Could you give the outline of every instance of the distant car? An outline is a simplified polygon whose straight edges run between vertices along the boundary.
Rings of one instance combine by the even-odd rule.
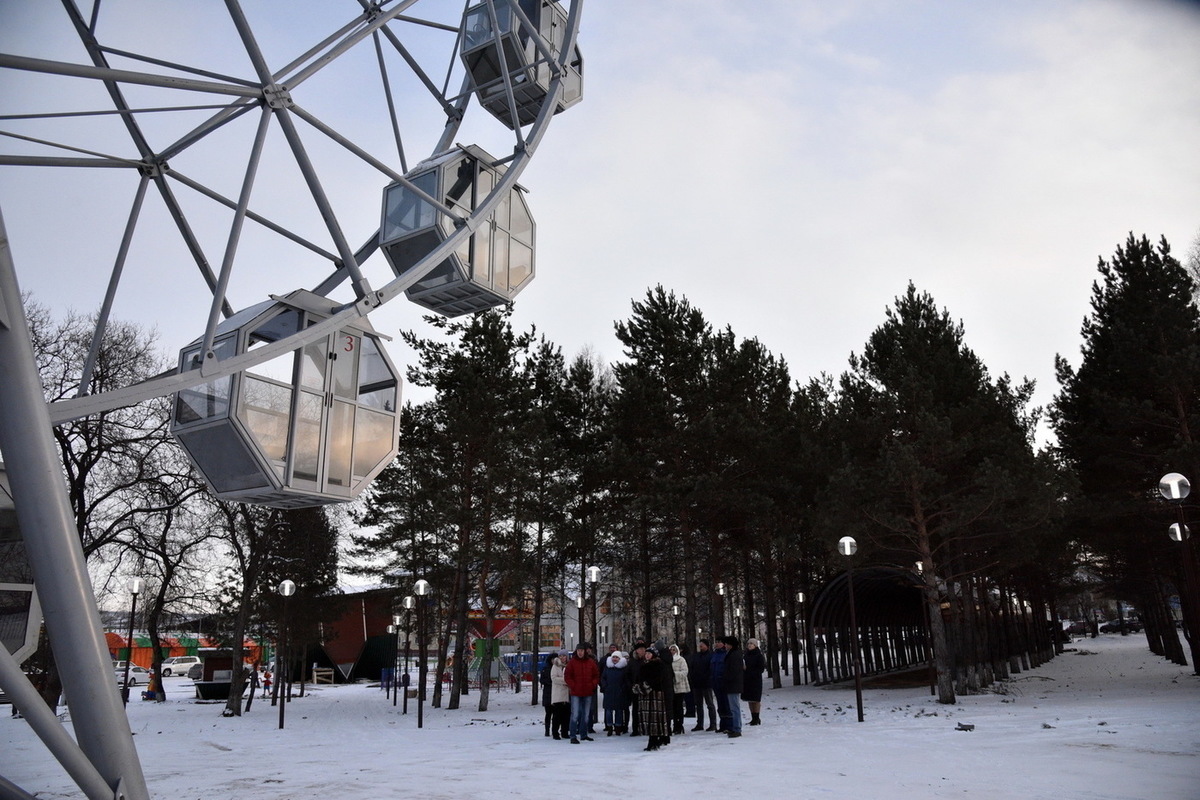
[[[200,659],[196,656],[177,656],[164,659],[162,663],[162,673],[164,677],[170,677],[174,675],[182,676],[187,674],[189,669],[194,665],[200,665]]]
[[[1123,621],[1118,620],[1114,620],[1103,623],[1098,630],[1103,633],[1112,632],[1121,632],[1122,628],[1131,633],[1136,633],[1142,631],[1142,624],[1136,620],[1127,619]]]
[[[1091,624],[1085,621],[1072,621],[1065,628],[1066,632],[1070,634],[1087,634],[1091,632]]]
[[[203,674],[203,668],[201,663],[199,662],[193,664],[188,668],[186,677],[191,680],[195,681],[201,679]]]
[[[149,683],[151,672],[145,668],[135,665],[130,665],[128,672],[128,686],[133,687]],[[118,687],[120,687],[125,676],[125,667],[123,666],[114,670],[114,676]]]

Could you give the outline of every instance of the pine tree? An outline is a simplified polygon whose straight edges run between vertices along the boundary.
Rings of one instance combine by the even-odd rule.
[[[432,500],[443,552],[453,566],[453,578],[439,593],[451,610],[445,633],[454,632],[454,672],[448,708],[459,708],[459,696],[467,691],[467,651],[469,610],[473,601],[491,604],[490,592],[498,591],[510,600],[515,589],[507,583],[493,586],[492,577],[520,568],[522,561],[514,557],[512,511],[522,483],[520,449],[525,410],[531,398],[523,367],[533,341],[533,332],[516,334],[511,327],[509,309],[477,314],[462,322],[430,317],[426,319],[445,334],[447,340],[425,340],[406,332],[403,339],[418,352],[419,364],[408,371],[409,382],[437,390],[428,410],[429,464],[437,491]],[[440,682],[434,693],[435,706],[440,702]]]
[[[993,382],[979,358],[965,345],[963,327],[911,285],[886,313],[886,320],[870,337],[861,356],[851,356],[851,370],[842,377],[839,404],[839,429],[846,446],[846,463],[836,476],[830,498],[852,514],[850,523],[881,557],[905,563],[922,562],[925,598],[938,674],[938,702],[955,703],[954,674],[955,655],[961,667],[974,663],[963,653],[952,653],[942,615],[939,583],[959,587],[958,597],[964,597],[973,575],[993,560],[995,547],[1023,523],[1016,518],[1029,498],[1018,472],[1029,465],[1029,422],[1021,420],[1033,385],[1011,386],[1007,379]],[[951,625],[956,625],[957,603],[951,603]]]
[[[1082,361],[1076,371],[1060,356],[1057,363],[1061,389],[1051,414],[1063,454],[1078,476],[1079,491],[1072,506],[1072,531],[1096,558],[1094,565],[1115,590],[1134,599],[1143,610],[1154,648],[1180,662],[1183,657],[1159,587],[1164,578],[1180,588],[1185,584],[1182,565],[1188,549],[1173,547],[1165,532],[1172,517],[1153,489],[1163,474],[1178,470],[1194,480],[1200,475],[1200,454],[1194,433],[1200,428],[1200,318],[1193,300],[1195,286],[1164,240],[1156,246],[1130,235],[1111,260],[1099,259],[1100,279],[1092,287],[1091,313],[1082,325]],[[1191,631],[1200,623],[1194,604],[1183,604]],[[1200,653],[1200,641],[1192,636],[1193,664]]]
[[[619,393],[613,406],[614,446],[613,453],[614,489],[624,520],[618,543],[625,556],[618,565],[630,576],[645,637],[650,635],[656,597],[673,596],[680,590],[671,565],[682,558],[689,563],[699,550],[702,533],[693,517],[703,486],[700,476],[709,469],[711,449],[704,435],[709,407],[707,385],[712,359],[711,326],[690,303],[659,286],[647,292],[645,300],[633,303],[630,319],[616,324],[616,334],[624,348],[625,360],[612,365]],[[699,581],[712,588],[726,577],[716,577],[716,564],[710,560]],[[684,551],[672,558],[672,550]]]

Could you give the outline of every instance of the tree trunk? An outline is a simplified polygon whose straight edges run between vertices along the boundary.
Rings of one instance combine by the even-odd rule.
[[[239,504],[234,510],[223,509],[232,537],[236,537],[237,516],[241,516],[247,527],[249,545],[246,549],[247,554],[242,573],[242,583],[238,610],[231,635],[232,669],[230,693],[222,717],[242,716],[241,694],[245,685],[246,673],[244,667],[243,646],[248,619],[252,605],[263,555],[259,545],[260,539],[255,520],[244,505]],[[283,676],[277,652],[277,681],[283,681]]]
[[[454,665],[451,671],[451,683],[450,696],[447,708],[453,710],[460,708],[460,698],[466,691],[467,660],[468,656],[466,645],[469,607],[466,544],[460,543],[462,553],[457,570],[455,595],[454,618],[455,633],[454,644]]]
[[[541,618],[543,610],[544,594],[543,586],[544,576],[544,520],[538,519],[537,525],[536,573],[535,578],[533,619],[532,621],[531,660],[531,706],[539,706],[539,694],[541,690],[540,677],[538,666],[538,658],[541,646]]]

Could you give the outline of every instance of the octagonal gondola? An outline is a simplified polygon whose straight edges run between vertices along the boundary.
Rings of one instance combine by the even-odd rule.
[[[519,0],[511,5],[503,0],[493,2],[496,25],[492,24],[492,10],[487,2],[476,4],[466,10],[461,57],[472,79],[472,87],[481,105],[510,128],[514,127],[514,105],[517,125],[527,125],[535,120],[549,91],[556,68],[550,61],[557,62],[562,53],[568,20],[567,13],[556,0]],[[564,66],[562,89],[554,109],[557,113],[581,101],[583,85],[583,60],[578,47],[573,47],[572,56]],[[514,98],[511,106],[503,76],[507,70]],[[514,13],[512,5],[518,6],[521,14]]]
[[[304,346],[244,371],[177,392],[170,429],[218,498],[282,508],[308,507],[347,501],[358,495],[397,454],[400,379],[369,322],[364,318]],[[299,289],[291,294],[240,311],[218,326],[213,350],[220,361],[281,339],[332,316],[338,307],[331,300]],[[202,359],[202,342],[198,340],[181,351],[180,370],[197,369]]]
[[[504,172],[504,166],[480,148],[468,144],[439,154],[411,169],[406,178],[410,185],[398,182],[385,188],[380,245],[396,276],[403,276],[450,236],[490,194]],[[511,301],[534,277],[535,224],[520,186],[514,186],[488,217],[448,257],[406,290],[409,300],[451,317],[485,310]],[[445,206],[439,209],[430,199]]]

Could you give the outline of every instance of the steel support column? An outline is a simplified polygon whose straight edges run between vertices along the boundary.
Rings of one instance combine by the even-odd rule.
[[[3,218],[0,213],[0,375],[0,449],[4,454],[16,511],[51,642],[57,644],[60,652],[69,644],[72,657],[60,663],[60,672],[78,742],[117,798],[148,800],[148,792],[129,726],[112,673],[112,667],[84,557],[74,523],[35,359]]]

